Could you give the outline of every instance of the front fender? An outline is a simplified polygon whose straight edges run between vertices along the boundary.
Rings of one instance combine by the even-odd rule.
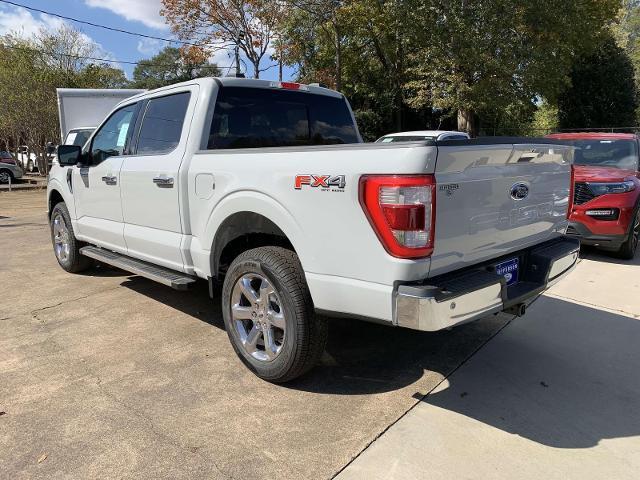
[[[51,209],[54,205],[51,204],[51,198],[53,193],[56,192],[60,195],[67,206],[71,219],[75,221],[76,217],[75,212],[75,204],[73,196],[65,180],[64,184],[58,177],[50,177],[47,186],[47,211],[49,215],[51,213]]]

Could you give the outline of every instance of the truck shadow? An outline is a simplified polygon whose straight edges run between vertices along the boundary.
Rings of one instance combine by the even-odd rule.
[[[347,395],[373,394],[394,391],[414,383],[428,373],[436,376],[436,381],[455,368],[498,330],[505,322],[504,318],[493,317],[450,331],[429,334],[353,320],[329,318],[329,337],[327,347],[319,365],[303,377],[283,386],[287,388],[322,394]],[[124,280],[122,286],[153,299],[194,318],[207,323],[221,330],[225,329],[221,311],[219,290],[212,301],[209,297],[207,284],[199,281],[190,292],[177,292],[140,277],[133,276]],[[231,361],[240,363],[235,357]]]
[[[448,387],[422,398],[423,402],[547,446],[558,448],[589,448],[599,444],[601,440],[640,436],[640,411],[637,406],[640,395],[640,319],[616,314],[544,296],[528,316],[512,323],[462,369],[448,379]]]
[[[525,317],[512,322],[504,315],[492,317],[445,332],[421,333],[351,320],[330,319],[330,334],[326,352],[320,364],[307,375],[281,387],[315,394],[352,395],[380,394],[404,389],[411,393],[420,387],[425,376],[433,376],[426,384],[434,386],[447,376],[440,388],[425,396],[423,391],[413,394],[417,400],[538,443],[557,448],[590,448],[602,440],[640,435],[640,410],[636,407],[640,392],[640,320],[548,297],[542,297]],[[212,301],[208,296],[207,284],[199,283],[191,293],[176,292],[139,277],[132,277],[122,282],[124,286],[222,330],[224,326],[220,310],[219,297]],[[464,368],[455,372],[464,363]]]
[[[629,260],[618,258],[612,253],[597,249],[598,248],[587,246],[582,246],[580,254],[581,258],[606,263],[622,265],[631,265],[640,266],[640,248],[633,259]]]

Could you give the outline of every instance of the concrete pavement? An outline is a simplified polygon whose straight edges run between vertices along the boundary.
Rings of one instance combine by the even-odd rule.
[[[621,261],[590,251],[572,275],[538,300],[525,317],[512,322],[369,447],[336,478],[340,480],[363,479],[555,479],[638,479],[640,470],[640,261],[640,255],[632,262]]]
[[[0,479],[109,478],[274,478],[285,479],[330,478],[483,344],[504,325],[508,317],[494,317],[447,333],[425,334],[352,321],[332,321],[328,350],[320,366],[299,381],[287,386],[275,386],[258,380],[237,360],[223,329],[219,303],[208,298],[206,283],[191,292],[181,293],[117,270],[98,268],[83,275],[68,275],[57,266],[51,247],[45,213],[44,192],[0,193],[0,277],[3,281],[0,308],[0,425]]]
[[[70,275],[58,268],[52,253],[44,210],[44,192],[0,193],[0,276],[3,288],[0,305],[0,479],[42,478],[282,478],[330,478],[339,472],[342,479],[503,478],[636,478],[640,467],[640,374],[640,257],[633,264],[590,253],[572,276],[533,306],[525,318],[510,323],[507,316],[492,317],[448,332],[425,334],[351,321],[332,321],[329,345],[321,364],[302,380],[285,387],[262,382],[248,372],[236,358],[224,332],[219,303],[208,298],[206,284],[184,294],[114,269],[98,268],[84,275]]]

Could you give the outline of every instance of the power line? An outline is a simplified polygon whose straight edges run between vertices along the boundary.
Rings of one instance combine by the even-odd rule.
[[[146,61],[142,61],[138,62],[121,60],[96,57],[57,52],[52,52],[34,48],[12,45],[0,44],[0,49],[5,48],[43,54],[53,56],[60,56],[79,59],[98,61],[106,63],[116,63],[134,65],[138,65],[142,64],[146,66],[164,67],[168,68],[171,67],[180,66],[177,64],[162,64],[150,63]],[[216,69],[221,70],[230,68],[235,65],[221,67],[217,65],[204,65],[193,68],[206,69]]]
[[[205,46],[213,47],[223,49],[220,45],[209,44],[205,43],[195,43],[145,34],[99,24],[51,12],[17,3],[9,0],[0,0],[0,2],[32,11],[70,21],[95,27],[111,31],[154,40],[163,41],[169,43],[177,43],[185,45],[200,47]]]

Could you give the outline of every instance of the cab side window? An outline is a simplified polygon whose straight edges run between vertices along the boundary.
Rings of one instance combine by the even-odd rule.
[[[136,106],[135,104],[123,108],[115,112],[100,129],[94,136],[91,147],[91,157],[92,165],[96,165],[108,158],[112,156],[119,156],[123,155],[128,138],[129,132],[133,127],[131,123]]]

